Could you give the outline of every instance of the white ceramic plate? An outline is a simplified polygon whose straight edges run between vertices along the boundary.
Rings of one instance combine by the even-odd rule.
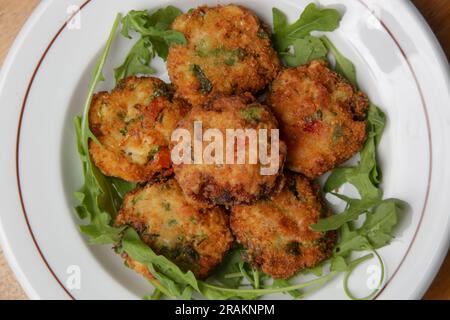
[[[227,1],[205,0],[201,1],[127,0],[49,0],[41,3],[21,32],[3,67],[0,83],[0,139],[2,148],[0,169],[1,237],[4,250],[17,277],[31,298],[76,299],[137,299],[152,290],[142,278],[123,266],[121,259],[107,247],[90,247],[79,233],[72,208],[74,204],[73,193],[81,184],[82,173],[76,150],[72,118],[80,114],[92,68],[105,41],[117,12],[125,13],[132,9],[154,9],[171,4],[185,10],[202,3],[214,4]],[[450,231],[450,169],[450,87],[448,63],[431,31],[411,3],[405,0],[322,0],[317,3],[334,6],[345,13],[340,29],[329,35],[339,49],[356,63],[360,85],[374,102],[386,111],[389,121],[380,149],[386,197],[395,197],[408,201],[412,208],[403,219],[394,242],[380,251],[387,266],[387,279],[377,299],[420,299],[437,271],[448,248]],[[289,14],[290,19],[295,20],[310,0],[242,0],[236,1],[253,9],[266,21],[271,23],[271,9],[274,5]],[[112,68],[119,65],[132,42],[117,38],[106,68],[107,81],[98,89],[111,89]],[[337,279],[311,297],[317,299],[343,299],[342,279]],[[373,269],[361,267],[351,283],[357,293],[365,293]],[[70,276],[77,272],[81,272],[81,288],[74,288]],[[167,78],[164,66],[160,60],[155,65],[163,78]],[[82,12],[68,23],[77,5]]]

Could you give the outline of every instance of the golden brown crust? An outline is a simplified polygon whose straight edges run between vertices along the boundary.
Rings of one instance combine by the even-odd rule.
[[[300,175],[292,173],[286,173],[286,181],[283,190],[269,199],[261,200],[250,206],[241,205],[233,207],[230,222],[232,231],[238,242],[242,244],[246,250],[244,258],[253,265],[272,277],[286,279],[292,276],[301,269],[313,267],[329,257],[336,240],[336,234],[332,232],[324,233],[312,231],[309,227],[321,218],[328,216],[331,212],[321,200],[318,186],[313,186],[307,179]]]
[[[292,170],[303,174],[311,179],[316,178],[346,161],[362,148],[366,137],[366,125],[365,118],[368,106],[368,100],[365,94],[358,91],[340,76],[329,69],[326,62],[318,60],[312,62],[308,65],[287,69],[281,72],[273,83],[268,100],[280,123],[283,138],[286,142],[288,149],[287,167]]]
[[[228,206],[241,203],[250,203],[270,194],[276,189],[279,184],[286,155],[286,146],[282,140],[279,144],[279,153],[278,172],[273,175],[261,175],[261,168],[264,167],[258,159],[258,164],[250,164],[249,157],[249,142],[247,138],[245,144],[246,155],[245,164],[236,164],[237,157],[235,152],[235,164],[174,164],[175,176],[185,194],[195,202],[205,205],[223,205]],[[178,127],[189,131],[192,138],[194,135],[194,121],[201,121],[204,133],[210,128],[219,130],[225,139],[227,129],[254,129],[258,133],[260,129],[268,129],[268,150],[271,155],[270,137],[271,129],[278,129],[278,123],[269,108],[257,102],[249,93],[248,95],[228,97],[221,96],[216,98],[206,105],[193,107],[186,117],[181,121]],[[209,145],[210,141],[203,141],[203,151]],[[224,157],[226,153],[226,142],[223,143]],[[253,114],[256,118],[252,119]]]
[[[172,45],[170,49],[167,64],[170,77],[172,82],[177,88],[177,95],[187,100],[193,105],[205,103],[212,97],[218,94],[239,94],[247,92],[255,93],[261,91],[275,78],[280,66],[278,56],[271,46],[270,33],[255,14],[244,7],[232,5],[212,7],[203,6],[177,18],[172,25],[173,29],[184,33],[188,42],[188,45]],[[199,69],[210,82],[212,87],[206,91],[197,75]]]
[[[95,95],[92,102],[89,116],[91,129],[101,145],[91,139],[90,144],[90,153],[95,164],[105,175],[117,177],[127,181],[140,183],[148,181],[157,174],[168,175],[172,173],[169,148],[170,136],[177,123],[188,110],[185,104],[179,100],[172,100],[170,90],[163,81],[156,78],[145,78],[129,77],[121,82],[111,93],[102,92]]]
[[[231,246],[233,239],[228,226],[228,217],[222,209],[214,208],[206,210],[192,205],[187,201],[174,178],[166,181],[151,183],[144,187],[134,190],[125,197],[122,207],[115,221],[115,226],[130,225],[139,233],[143,241],[149,245],[157,254],[161,254],[172,260],[183,269],[192,271],[200,278],[205,278],[216,265],[220,263]],[[148,278],[147,270],[127,256],[127,263]]]

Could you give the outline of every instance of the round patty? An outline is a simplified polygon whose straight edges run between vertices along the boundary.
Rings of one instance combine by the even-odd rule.
[[[111,93],[103,92],[96,94],[93,99],[89,116],[91,130],[101,144],[90,140],[90,153],[95,164],[105,175],[117,177],[127,181],[139,183],[148,181],[157,174],[167,175],[172,173],[169,146],[171,134],[179,120],[189,111],[186,105],[179,100],[173,98],[170,88],[162,81],[156,78],[145,78],[129,77],[121,82]]]
[[[250,206],[241,205],[233,207],[230,222],[232,231],[238,242],[244,246],[244,258],[255,267],[275,278],[288,279],[301,269],[313,267],[330,256],[336,237],[334,232],[324,233],[311,231],[310,227],[320,219],[329,215],[330,211],[321,200],[318,186],[312,184],[303,176],[292,173],[286,173],[285,185],[282,191],[271,198],[262,200]]]
[[[188,203],[175,180],[171,179],[163,182],[155,182],[131,192],[125,198],[121,209],[115,221],[116,226],[130,225],[139,233],[143,241],[149,245],[157,254],[164,255],[185,270],[191,270],[198,278],[205,278],[216,265],[220,263],[231,246],[233,239],[228,226],[228,217],[222,209],[218,208],[203,210]],[[129,259],[128,264],[140,271],[139,265]]]
[[[287,168],[303,174],[309,178],[313,179],[338,166],[350,158],[361,149],[366,139],[366,123],[365,118],[368,106],[368,100],[365,94],[357,90],[338,74],[329,69],[326,62],[319,60],[312,62],[308,65],[287,69],[281,72],[273,83],[269,97],[269,102],[280,123],[283,138],[288,146]]]
[[[177,94],[194,105],[205,103],[209,98],[219,94],[239,94],[247,92],[255,93],[262,90],[275,78],[280,66],[278,56],[271,46],[271,37],[269,28],[262,24],[256,15],[244,7],[232,5],[212,7],[200,7],[186,14],[180,16],[174,21],[172,28],[183,33],[188,41],[187,45],[174,45],[170,47],[167,65],[171,80],[177,89]]]
[[[241,203],[250,203],[270,194],[278,187],[286,155],[286,147],[283,141],[279,140],[278,160],[276,162],[276,148],[272,158],[278,168],[274,174],[263,175],[262,168],[271,167],[261,161],[259,156],[254,163],[250,161],[250,143],[248,138],[241,144],[235,139],[234,153],[231,149],[230,161],[234,158],[234,164],[227,161],[226,157],[227,141],[232,142],[233,138],[227,139],[227,129],[253,129],[257,137],[261,129],[267,129],[268,145],[264,150],[268,150],[268,155],[272,156],[271,137],[272,128],[278,130],[278,124],[276,119],[269,108],[257,102],[252,96],[248,95],[229,97],[218,97],[206,105],[193,107],[186,117],[180,123],[178,128],[187,130],[192,138],[190,145],[192,157],[196,152],[194,141],[200,139],[200,146],[202,137],[195,136],[194,129],[195,122],[201,122],[204,134],[209,129],[219,130],[223,137],[223,153],[223,164],[210,164],[202,163],[184,164],[174,164],[175,177],[186,195],[196,202],[208,205],[222,205],[229,206]],[[245,159],[238,165],[238,150],[245,151]],[[203,149],[205,154],[210,141],[203,141]]]

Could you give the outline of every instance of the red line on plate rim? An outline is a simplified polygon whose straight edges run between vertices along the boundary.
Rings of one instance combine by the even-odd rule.
[[[374,298],[378,298],[384,291],[394,278],[403,264],[411,249],[416,239],[425,214],[426,208],[428,204],[433,169],[432,165],[433,157],[432,149],[431,126],[430,121],[425,98],[417,76],[407,55],[402,47],[400,43],[393,33],[385,23],[378,17],[374,15],[380,23],[381,25],[393,40],[403,56],[412,74],[420,95],[423,109],[426,121],[427,127],[429,146],[429,165],[428,176],[427,189],[424,203],[418,225],[411,241],[410,245],[409,245],[405,254],[400,262],[398,266],[389,279],[383,286]],[[371,11],[370,7],[362,0],[358,0],[370,13]]]
[[[20,140],[21,128],[25,109],[29,94],[34,81],[37,74],[45,58],[53,45],[59,36],[63,31],[71,20],[88,4],[93,0],[88,0],[83,3],[77,11],[71,15],[67,21],[65,22],[52,39],[40,59],[34,71],[27,88],[26,93],[24,97],[20,114],[18,128],[17,132],[16,151],[16,169],[17,183],[22,210],[26,223],[34,244],[45,265],[57,282],[69,297],[73,300],[75,300],[75,298],[64,285],[53,270],[49,264],[42,251],[37,241],[30,224],[26,210],[23,198],[21,185],[19,163],[20,144]]]
[[[75,298],[63,284],[51,267],[44,255],[36,239],[29,221],[23,198],[21,185],[19,163],[20,137],[23,118],[28,98],[30,92],[36,76],[43,62],[51,48],[71,19],[93,0],[86,0],[80,7],[79,11],[74,13],[63,25],[58,31],[49,44],[40,59],[35,69],[31,78],[22,104],[17,133],[16,152],[16,166],[17,184],[22,210],[26,223],[34,244],[45,265],[60,286],[73,301]],[[394,35],[387,26],[380,18],[376,17],[389,35],[395,43],[402,54],[413,76],[422,100],[422,106],[424,110],[427,126],[429,145],[429,173],[427,189],[424,204],[419,222],[410,244],[405,254],[396,270],[387,282],[374,298],[378,298],[391,282],[399,270],[409,253],[414,243],[423,220],[429,198],[429,194],[431,182],[432,170],[432,144],[430,122],[425,99],[417,77],[411,63],[408,59],[407,55]],[[358,0],[362,5],[370,11],[370,7],[362,0]]]

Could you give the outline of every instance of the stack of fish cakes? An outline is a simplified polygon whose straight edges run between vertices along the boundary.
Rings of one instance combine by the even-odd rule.
[[[244,246],[243,258],[254,267],[275,278],[288,278],[305,268],[313,267],[330,256],[336,240],[335,232],[315,232],[309,227],[330,214],[314,179],[342,164],[360,150],[366,138],[367,97],[330,69],[324,61],[317,61],[295,68],[284,68],[272,46],[270,29],[251,11],[241,6],[228,5],[213,7],[202,6],[178,17],[171,27],[183,33],[188,41],[185,45],[177,44],[170,46],[167,65],[172,85],[151,77],[131,77],[124,80],[110,93],[99,93],[94,98],[90,115],[91,130],[98,139],[90,143],[91,157],[98,168],[106,175],[137,183],[138,187],[126,197],[114,224],[131,226],[156,253],[164,255],[185,270],[192,270],[197,277],[206,278],[222,260],[235,241]],[[177,144],[170,139],[175,129],[185,130],[204,145],[203,137],[195,137],[195,122],[202,122],[203,130],[216,129],[225,137],[227,129],[242,130],[280,129],[281,135],[277,149],[268,150],[272,157],[276,151],[277,171],[270,175],[261,174],[264,163],[226,164],[208,163],[196,164],[172,163],[171,152]],[[125,256],[129,265],[147,277],[152,277],[146,267]]]

